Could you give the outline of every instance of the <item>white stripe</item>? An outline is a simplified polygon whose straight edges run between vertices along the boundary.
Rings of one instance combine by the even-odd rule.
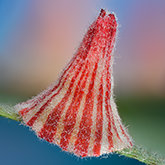
[[[108,128],[108,123],[109,119],[107,117],[106,112],[107,114],[105,107],[106,102],[105,101],[106,96],[105,94],[107,90],[107,86],[106,88],[107,83],[106,78],[107,74],[105,70],[106,68],[106,60],[107,60],[105,56],[104,59],[105,57],[104,67],[104,71],[103,75],[104,73],[103,80],[103,127],[102,138],[101,149],[100,153],[101,155],[109,152],[109,148],[108,133],[109,135]]]

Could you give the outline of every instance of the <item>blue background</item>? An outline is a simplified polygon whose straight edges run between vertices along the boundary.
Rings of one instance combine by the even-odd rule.
[[[107,156],[99,158],[90,158],[82,159],[65,152],[61,151],[59,147],[49,144],[46,142],[37,138],[35,134],[26,127],[22,125],[21,125],[17,122],[7,119],[0,118],[0,128],[1,132],[0,137],[0,164],[5,165],[68,165],[66,164],[75,165],[89,165],[96,164],[94,165],[101,164],[109,164],[113,165],[118,164],[126,165],[131,164],[137,165],[141,165],[144,164],[137,161],[138,160],[131,159],[121,156],[119,156],[115,154],[111,154]]]

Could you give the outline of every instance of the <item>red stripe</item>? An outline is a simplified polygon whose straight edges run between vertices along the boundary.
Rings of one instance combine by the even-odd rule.
[[[98,102],[97,107],[97,111],[96,124],[96,128],[95,135],[96,139],[95,139],[93,151],[94,155],[98,156],[100,155],[101,145],[102,136],[103,126],[103,112],[102,114],[103,108],[103,77],[101,77],[100,87],[99,90],[99,94],[97,98]]]
[[[131,147],[132,145],[133,147],[133,144],[128,136],[125,132],[122,125],[120,123],[120,129],[122,130],[122,134],[126,137],[127,140]]]
[[[73,67],[71,71],[70,70],[70,74],[77,66],[81,60],[80,61],[81,57],[84,61],[87,56],[88,50],[89,52],[91,42],[94,36],[95,27],[94,27],[96,23],[94,22],[90,27],[83,40],[77,52],[77,54],[75,54],[71,61],[69,65],[64,71],[58,82],[58,84],[53,87],[54,88],[47,91],[40,97],[36,100],[32,106],[32,107],[27,108],[26,110],[24,109],[20,110],[20,112],[18,112],[22,115],[20,116],[25,116],[28,112],[35,108],[39,103],[43,102],[46,97],[52,94],[52,92],[58,88],[62,80],[62,79],[65,75],[68,70],[72,67]],[[74,63],[76,59],[77,63],[77,64],[73,66],[72,66]],[[67,77],[69,76],[69,72],[66,76]]]
[[[98,66],[98,62],[96,62],[95,65],[94,70],[92,74],[91,82],[88,89],[88,94],[87,94],[85,103],[82,117],[79,128],[79,133],[78,131],[77,139],[75,143],[75,149],[74,147],[75,152],[77,155],[81,155],[82,157],[87,156],[88,149],[90,138],[92,123],[92,116],[94,100],[93,94],[94,86],[95,79]]]
[[[72,102],[67,111],[65,116],[64,123],[64,128],[62,133],[61,136],[60,146],[65,150],[67,149],[71,135],[73,131],[74,127],[76,123],[76,119],[80,105],[84,92],[84,91],[86,84],[90,71],[89,72],[88,68],[85,68],[78,83],[75,91],[74,96],[72,99]],[[81,82],[84,76],[85,75],[85,79],[84,79],[82,84]],[[85,72],[87,72],[86,75],[85,74]],[[88,67],[88,64],[87,65]]]
[[[107,72],[106,81],[106,87],[107,89],[105,93],[105,106],[106,114],[108,121],[108,136],[107,134],[109,143],[109,149],[113,148],[113,135],[111,131],[111,123],[114,124],[113,116],[110,105],[109,101],[110,103],[110,99],[111,87],[110,89],[111,84],[109,80],[109,76],[111,76],[107,74],[111,74]],[[108,69],[110,68],[108,67],[107,67]]]
[[[27,109],[28,108],[25,108],[21,110],[20,109],[19,113],[22,117],[23,115]]]

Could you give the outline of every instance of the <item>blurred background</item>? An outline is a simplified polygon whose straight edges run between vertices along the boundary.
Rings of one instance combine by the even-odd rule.
[[[101,7],[115,13],[118,19],[118,33],[115,51],[114,76],[115,82],[115,95],[120,115],[124,122],[128,127],[131,135],[136,143],[144,146],[165,156],[165,52],[165,0],[98,0],[47,0],[0,0],[0,103],[14,104],[27,99],[39,93],[57,79],[60,72],[70,59],[75,52],[89,26],[98,15]],[[59,152],[60,149],[43,141],[38,140],[33,132],[28,131],[28,128],[21,126],[16,122],[0,117],[0,157],[1,163],[6,165],[11,164],[44,164],[98,164],[102,163],[121,164],[142,164],[135,160],[123,158],[116,155],[111,155],[106,159],[102,159],[82,160],[63,152]]]

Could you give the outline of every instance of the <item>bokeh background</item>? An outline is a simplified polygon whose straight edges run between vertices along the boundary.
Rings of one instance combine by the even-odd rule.
[[[59,73],[71,58],[79,45],[84,34],[90,24],[98,15],[101,8],[106,9],[115,13],[118,19],[118,34],[115,52],[114,77],[115,77],[115,90],[116,100],[120,115],[127,126],[136,144],[142,145],[165,156],[165,52],[165,0],[90,0],[27,0],[0,0],[0,103],[14,104],[27,99],[37,94],[58,78]],[[0,164],[4,165],[17,164],[31,165],[36,164],[44,165],[61,164],[109,164],[132,164],[139,165],[143,164],[135,160],[122,157],[114,154],[102,159],[91,159],[83,160],[61,151],[58,147],[49,144],[36,138],[35,134],[25,127],[14,121],[0,117]]]

